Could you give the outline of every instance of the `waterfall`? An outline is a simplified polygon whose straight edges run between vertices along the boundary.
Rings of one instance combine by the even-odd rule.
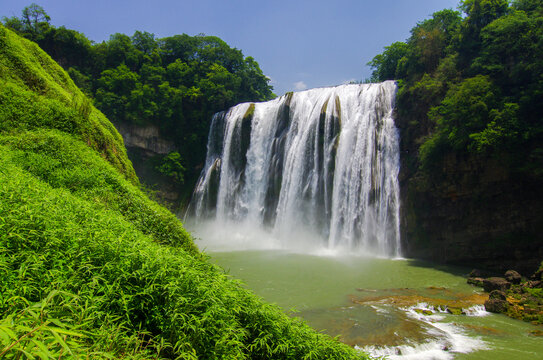
[[[399,232],[399,136],[392,117],[396,87],[395,82],[389,81],[379,84],[354,84],[289,93],[270,102],[241,104],[214,116],[209,133],[206,162],[194,192],[188,213],[198,219],[215,219],[220,222],[236,223],[247,222],[265,229],[280,237],[296,238],[292,234],[309,233],[316,245],[367,252],[384,256],[397,256],[401,254]]]

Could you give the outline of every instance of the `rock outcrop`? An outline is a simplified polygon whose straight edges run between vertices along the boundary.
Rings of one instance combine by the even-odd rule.
[[[521,275],[516,271],[514,270],[508,270],[505,274],[505,279],[509,282],[513,284],[520,284],[520,283],[522,279]]]
[[[492,277],[483,279],[479,278],[471,277],[471,275],[480,275],[480,272],[472,271],[467,281],[470,284],[483,287],[485,292],[489,292],[489,296],[484,305],[487,311],[495,313],[502,313],[514,318],[529,321],[535,324],[543,324],[543,292],[541,292],[543,285],[542,281],[538,280],[530,280],[526,281],[519,273],[513,270],[508,270],[505,274],[506,278],[496,277]],[[539,276],[541,270],[534,274],[535,277]]]
[[[152,125],[140,126],[132,124],[120,123],[115,123],[114,125],[122,136],[126,147],[129,148],[137,148],[145,151],[149,153],[149,155],[162,154],[167,154],[175,150],[175,144],[172,142],[161,137],[158,127]]]
[[[511,283],[506,280],[506,279],[499,277],[489,277],[491,278],[484,279],[483,282],[483,287],[485,292],[489,292],[496,291],[504,292],[508,290],[511,286]]]
[[[431,174],[423,172],[419,167],[417,156],[420,144],[430,131],[431,125],[424,126],[425,114],[421,108],[421,114],[410,114],[397,117],[396,123],[400,130],[401,169],[399,178],[401,190],[401,229],[403,256],[421,258],[433,261],[479,267],[502,272],[513,267],[522,273],[532,273],[537,270],[543,258],[543,201],[543,188],[540,180],[529,178],[513,171],[502,159],[473,154],[446,153],[441,160],[436,160],[436,168]]]
[[[128,155],[132,163],[138,177],[143,184],[154,192],[160,201],[171,208],[175,208],[179,207],[181,194],[178,186],[170,179],[161,174],[156,168],[160,163],[162,157],[176,150],[176,146],[173,142],[162,137],[158,127],[152,125],[140,126],[132,124],[120,123],[115,123],[114,125],[123,138]]]
[[[504,313],[507,311],[509,303],[506,300],[506,295],[503,291],[497,290],[493,290],[489,295],[489,299],[485,302],[484,306],[486,311],[496,313]]]

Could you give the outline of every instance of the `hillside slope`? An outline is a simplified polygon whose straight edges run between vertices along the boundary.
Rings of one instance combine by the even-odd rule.
[[[365,356],[325,335],[317,333],[297,319],[288,317],[277,307],[265,304],[201,255],[179,221],[165,209],[147,198],[141,190],[120,136],[109,122],[74,85],[65,72],[34,44],[0,26],[0,358],[47,358],[214,359],[351,359]]]

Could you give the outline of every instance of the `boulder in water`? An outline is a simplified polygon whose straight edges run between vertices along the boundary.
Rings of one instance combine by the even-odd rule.
[[[490,292],[494,290],[499,290],[504,292],[508,290],[511,286],[511,283],[505,279],[500,277],[489,277],[491,278],[484,279],[483,282],[483,287],[485,292]]]
[[[498,299],[490,299],[485,302],[484,306],[486,311],[496,313],[504,313],[507,311],[508,307],[508,302],[504,300]]]
[[[505,274],[505,279],[513,284],[520,284],[520,283],[522,279],[521,275],[516,271],[514,270],[508,270]]]
[[[489,295],[489,299],[495,299],[502,300],[506,300],[506,295],[503,291],[497,290],[493,290]]]
[[[469,279],[468,277],[467,283],[476,286],[483,287],[483,283],[484,279],[480,277],[470,277]]]

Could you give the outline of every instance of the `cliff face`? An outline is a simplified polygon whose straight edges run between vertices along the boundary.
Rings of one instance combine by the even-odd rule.
[[[410,119],[400,117],[397,121],[401,135],[401,225],[404,256],[427,259],[438,262],[461,264],[500,271],[514,269],[528,275],[537,270],[543,258],[543,203],[543,192],[540,182],[509,171],[507,166],[499,159],[472,155],[446,154],[440,164],[439,175],[428,176],[417,169],[416,160],[418,145],[408,124]]]
[[[146,126],[138,126],[133,124],[119,123],[115,123],[115,126],[123,138],[126,148],[136,148],[148,152],[150,156],[161,154],[167,154],[175,150],[175,146],[174,143],[165,139],[160,136],[159,129],[155,126],[150,125]]]
[[[139,179],[149,189],[154,192],[160,201],[172,208],[176,208],[179,206],[180,196],[179,186],[171,179],[160,173],[157,168],[161,163],[163,156],[177,150],[174,142],[163,138],[160,134],[158,127],[152,125],[140,126],[132,124],[120,123],[114,123],[115,126],[122,137],[127,150],[127,154],[132,162],[135,171]]]

